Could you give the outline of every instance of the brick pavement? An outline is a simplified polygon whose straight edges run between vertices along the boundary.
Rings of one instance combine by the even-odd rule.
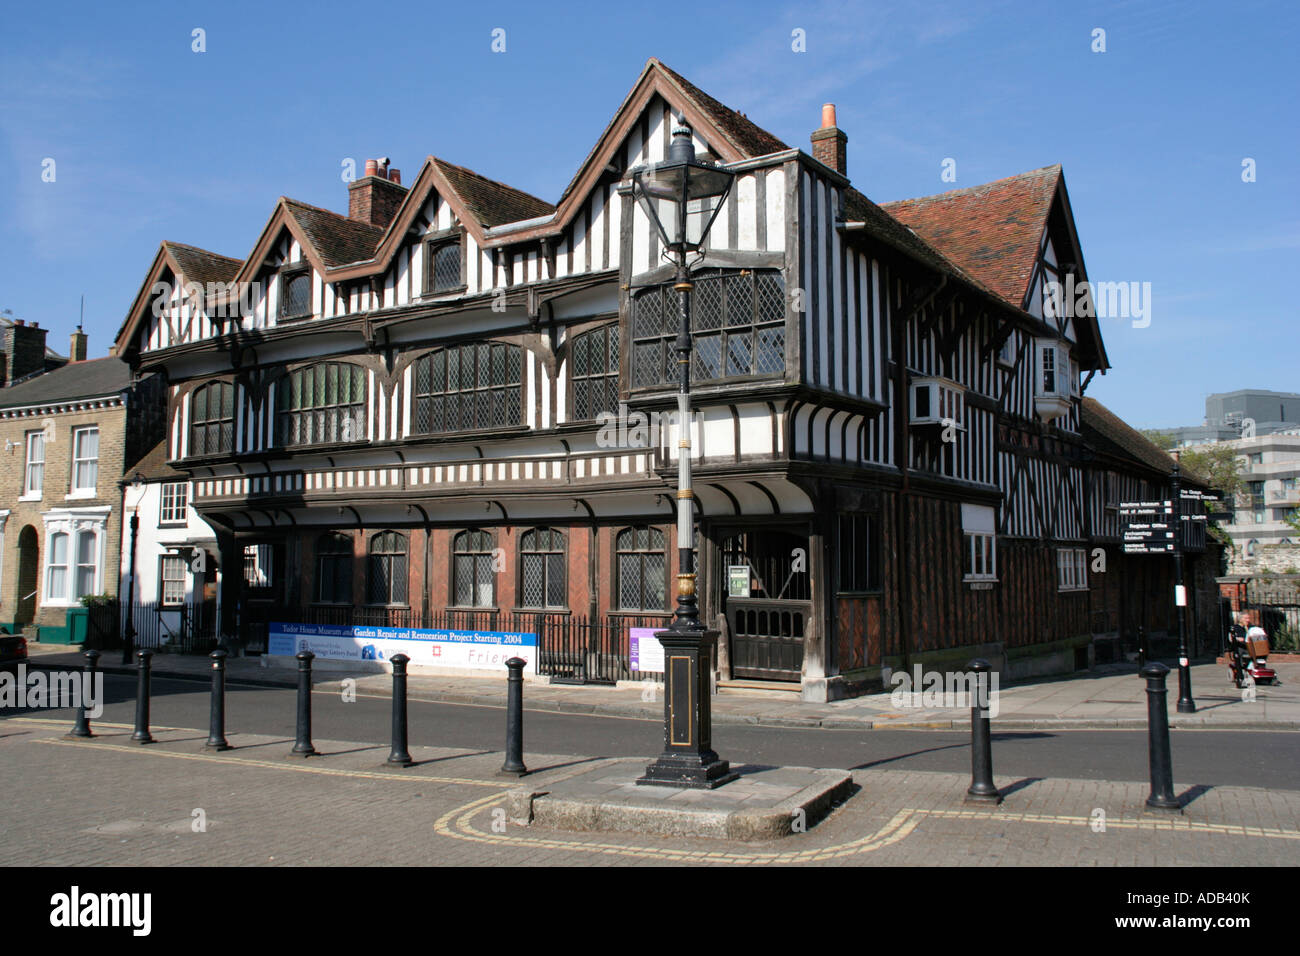
[[[1300,859],[1300,793],[1222,786],[1194,792],[1180,815],[1144,811],[1145,785],[1057,779],[996,779],[1007,798],[1000,808],[968,807],[960,801],[969,779],[957,774],[872,769],[854,772],[859,791],[808,832],[760,844],[618,834],[563,833],[507,824],[503,800],[516,781],[495,775],[503,754],[424,747],[411,748],[418,765],[402,772],[382,768],[387,746],[315,741],[324,756],[303,761],[286,759],[292,739],[232,734],[236,749],[222,755],[202,752],[205,731],[181,728],[152,728],[160,743],[146,748],[131,744],[125,725],[97,725],[94,742],[65,740],[66,721],[16,716],[0,722],[0,757],[7,771],[5,838],[0,844],[1,865],[490,865],[499,863],[545,865],[1123,865],[1295,865]],[[528,753],[531,787],[589,768],[598,760]],[[195,832],[196,809],[206,818],[204,832]]]

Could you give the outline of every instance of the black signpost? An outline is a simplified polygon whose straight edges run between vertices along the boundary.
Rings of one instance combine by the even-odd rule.
[[[1187,601],[1183,575],[1182,552],[1187,528],[1191,522],[1206,522],[1207,516],[1202,508],[1201,513],[1182,514],[1183,501],[1196,501],[1203,505],[1220,502],[1220,496],[1214,493],[1182,488],[1179,466],[1175,462],[1171,479],[1170,499],[1157,501],[1120,502],[1123,550],[1127,554],[1172,554],[1175,564],[1175,604],[1178,616],[1179,644],[1179,694],[1177,706],[1178,713],[1195,713],[1196,706],[1192,696],[1187,638],[1186,615]]]

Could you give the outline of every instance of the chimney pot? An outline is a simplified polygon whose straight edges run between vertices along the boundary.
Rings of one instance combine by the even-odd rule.
[[[837,125],[835,105],[827,103],[822,106],[822,126],[811,134],[812,155],[817,160],[842,175],[847,175],[847,136]]]
[[[14,325],[19,327],[23,327],[26,325],[26,321],[22,319],[16,319],[12,321],[14,321]]]
[[[367,159],[365,163],[365,168],[364,172],[365,176],[375,176],[378,172],[378,161],[374,159]]]
[[[393,168],[389,170],[389,179],[390,181],[399,185],[401,184],[401,174],[400,169]]]

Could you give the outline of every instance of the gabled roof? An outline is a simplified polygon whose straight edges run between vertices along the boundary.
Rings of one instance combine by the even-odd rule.
[[[171,241],[164,241],[163,245],[173,262],[175,270],[189,280],[205,285],[209,282],[222,282],[232,280],[243,261],[191,246]]]
[[[555,206],[530,194],[482,176],[474,171],[435,157],[429,157],[429,161],[435,164],[466,209],[480,225],[488,228],[500,225],[549,215],[555,211]]]
[[[929,196],[880,204],[886,212],[924,237],[932,245],[1014,306],[1024,308],[1043,233],[1063,173],[1057,164],[977,186]]]
[[[305,253],[314,252],[320,263],[327,268],[333,268],[371,258],[384,232],[382,228],[318,207],[281,196],[280,204],[301,230],[299,241],[303,243]]]
[[[131,368],[120,358],[109,356],[65,365],[8,388],[0,390],[0,409],[49,404],[114,395],[128,388],[131,382]]]
[[[210,282],[230,282],[238,273],[243,261],[173,241],[162,241],[148,272],[129,309],[127,315],[114,340],[115,347],[121,352],[125,339],[129,340],[145,305],[150,301],[152,288],[165,267],[185,282],[195,282],[206,286]]]

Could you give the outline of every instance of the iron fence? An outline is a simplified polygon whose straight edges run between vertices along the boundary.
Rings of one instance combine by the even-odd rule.
[[[191,654],[208,654],[218,645],[217,623],[214,606],[205,604],[162,605],[152,602],[129,604],[129,619],[135,631],[133,646],[139,649]],[[102,650],[122,648],[128,618],[128,604],[115,600],[89,607],[87,646]]]

